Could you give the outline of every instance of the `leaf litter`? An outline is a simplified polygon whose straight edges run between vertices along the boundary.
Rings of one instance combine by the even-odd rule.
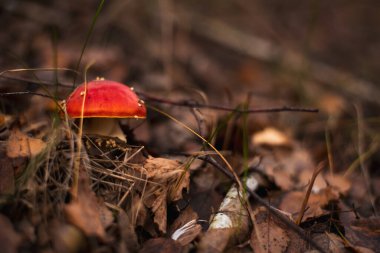
[[[379,247],[378,209],[379,187],[376,120],[367,110],[358,135],[350,108],[351,103],[366,105],[369,100],[376,104],[377,89],[368,90],[367,83],[354,76],[358,68],[351,69],[353,77],[336,70],[350,61],[329,58],[338,53],[323,55],[330,62],[336,62],[337,66],[319,65],[310,58],[310,73],[293,74],[300,59],[289,49],[301,47],[284,28],[306,23],[295,14],[290,25],[280,22],[290,13],[302,12],[302,5],[265,6],[255,1],[246,6],[239,2],[219,8],[212,7],[214,1],[203,3],[216,13],[208,16],[191,4],[167,1],[157,8],[138,2],[111,1],[99,22],[99,31],[93,35],[94,45],[89,45],[83,58],[84,66],[97,59],[97,64],[88,69],[88,78],[103,75],[116,81],[134,80],[138,91],[186,105],[179,107],[147,100],[150,105],[158,106],[207,138],[223,153],[244,182],[249,172],[258,174],[256,193],[293,223],[303,214],[299,229],[327,252],[376,252]],[[233,182],[223,174],[223,162],[213,152],[206,150],[202,142],[180,126],[153,112],[146,122],[132,131],[121,121],[122,128],[128,135],[128,143],[106,136],[85,136],[78,140],[76,122],[61,120],[55,113],[57,105],[45,97],[25,95],[1,96],[2,110],[0,117],[0,221],[1,225],[0,240],[4,252],[113,252],[289,252],[312,252],[310,241],[302,239],[296,232],[245,194],[230,201],[229,191]],[[83,34],[84,17],[92,15],[91,9],[65,3],[38,3],[32,0],[27,11],[18,5],[7,7],[1,19],[9,20],[9,33],[1,34],[3,48],[17,51],[29,63],[50,67],[56,66],[54,53],[62,66],[76,66],[82,43],[70,34]],[[1,80],[0,93],[30,90],[45,93],[36,80],[71,84],[72,77],[66,71],[18,71]],[[275,105],[302,103],[306,104],[316,106],[321,110],[320,116],[293,113],[256,115],[243,120],[242,113],[195,108],[197,104],[220,105],[240,109],[244,100],[253,108]],[[255,30],[269,39],[273,34],[262,28],[269,24],[290,48],[273,47],[284,59],[286,68],[276,61],[281,57],[257,54],[256,41],[264,41],[273,46],[273,40],[253,40],[248,31]],[[337,32],[324,37],[318,25],[314,34],[318,39],[311,44],[319,49],[317,54],[338,41],[352,41],[344,37],[351,33]],[[36,24],[48,24],[57,17],[56,27],[65,40],[58,42],[58,51],[51,50],[50,35]],[[352,18],[359,8],[347,3],[344,8],[334,8],[334,18],[320,19],[335,23]],[[242,30],[233,28],[245,23],[244,17],[224,15],[223,10],[249,6],[243,10],[261,21],[252,23]],[[79,188],[76,200],[72,195],[72,172],[77,154],[80,160]],[[234,228],[214,229],[213,219],[224,215],[228,216]],[[4,56],[0,63],[4,69],[11,69],[15,61]],[[67,94],[67,84],[49,90],[59,96]],[[315,168],[322,161],[327,161],[315,180],[311,181]],[[25,22],[20,17],[30,20],[42,10],[45,15],[36,22]],[[167,11],[176,16],[175,22],[170,25],[170,15],[160,15]],[[367,47],[361,43],[355,43],[363,54]],[[194,16],[183,23],[177,16]],[[218,37],[220,27],[227,36]],[[82,141],[82,150],[78,150],[78,141]],[[373,111],[377,111],[375,104],[369,104]],[[289,7],[291,11],[274,11]],[[263,9],[266,15],[256,13]],[[174,28],[165,30],[165,24]],[[233,43],[234,37],[242,43]],[[107,36],[107,48],[103,39]],[[347,89],[339,83],[347,84]]]

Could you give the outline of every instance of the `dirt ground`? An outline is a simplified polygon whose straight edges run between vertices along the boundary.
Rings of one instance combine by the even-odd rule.
[[[117,0],[109,1],[82,1],[4,0],[0,7],[0,192],[0,252],[301,252],[379,252],[380,246],[380,147],[379,120],[380,98],[380,2],[375,0],[361,1],[295,1],[233,0],[215,1],[160,0],[148,1]],[[83,83],[101,82],[102,78],[129,85],[139,98],[138,105],[147,111],[146,119],[119,119],[122,136],[89,133],[80,119],[73,119],[67,107],[71,92]],[[109,129],[108,125],[99,122],[98,128]],[[104,94],[111,103],[116,96]]]

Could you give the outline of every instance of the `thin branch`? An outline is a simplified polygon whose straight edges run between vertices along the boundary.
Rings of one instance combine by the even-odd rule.
[[[292,230],[305,241],[309,243],[312,247],[323,253],[326,253],[326,250],[325,250],[315,242],[315,241],[308,237],[305,231],[283,214],[273,207],[265,200],[259,196],[256,192],[251,190],[249,187],[245,187],[245,190],[247,190],[252,198],[261,205],[265,207],[271,214],[277,218],[285,225]],[[216,161],[212,159],[206,159],[200,158],[203,160],[210,163],[232,180],[236,183],[236,180],[234,176],[229,173],[228,173],[226,168]]]
[[[144,100],[157,103],[163,104],[167,104],[175,106],[197,108],[204,108],[216,110],[233,112],[240,113],[268,113],[291,112],[318,113],[320,109],[314,108],[304,108],[288,106],[276,107],[271,108],[249,109],[245,110],[243,109],[233,108],[225,106],[214,105],[198,103],[198,102],[192,100],[182,101],[173,101],[164,99],[149,95],[147,93],[143,92],[136,91],[136,94]],[[0,79],[1,78],[12,80],[33,83],[37,83],[30,79],[24,78],[12,77],[0,75]],[[69,84],[61,82],[57,84],[61,87],[71,89],[71,87]],[[46,81],[42,81],[38,83],[49,85],[54,85],[50,82]],[[34,93],[29,91],[24,94],[41,95],[38,93]],[[14,94],[9,93],[8,95],[23,95],[22,92],[19,92]]]
[[[266,113],[289,112],[298,112],[317,113],[320,111],[315,108],[303,108],[287,106],[277,107],[272,108],[250,109],[246,109],[248,110],[226,107],[227,106],[211,105],[198,103],[194,101],[173,101],[165,99],[152,96],[142,92],[135,92],[145,100],[162,104],[167,104],[175,106],[187,107],[198,108],[205,108],[217,110],[234,112],[241,113]]]
[[[49,95],[36,92],[30,91],[22,91],[20,92],[14,92],[0,93],[0,97],[6,96],[21,95],[35,95],[48,98],[54,100],[55,98]]]
[[[86,48],[90,38],[92,34],[97,20],[103,8],[103,6],[105,2],[105,0],[101,0],[99,4],[95,14],[92,21],[91,25],[86,35],[85,41],[82,48],[81,53],[76,66],[74,70],[78,71]],[[74,77],[72,89],[74,89],[77,76],[75,75]]]

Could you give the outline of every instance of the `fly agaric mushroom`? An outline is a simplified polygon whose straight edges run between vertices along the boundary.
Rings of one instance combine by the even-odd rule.
[[[97,78],[96,80],[91,81],[86,84],[84,83],[77,87],[67,99],[66,102],[66,108],[68,115],[72,118],[84,118],[83,131],[86,134],[95,134],[107,136],[117,137],[126,142],[126,138],[119,125],[118,119],[127,118],[142,119],[146,117],[146,109],[142,100],[140,100],[131,87],[125,85],[117,82]],[[82,107],[84,98],[85,99],[83,109]]]

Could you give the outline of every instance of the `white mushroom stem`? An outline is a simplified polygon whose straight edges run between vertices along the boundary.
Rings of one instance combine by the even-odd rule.
[[[83,124],[83,133],[88,135],[93,134],[105,136],[116,137],[124,141],[126,141],[126,137],[121,129],[119,124],[119,120],[116,118],[85,118]]]

